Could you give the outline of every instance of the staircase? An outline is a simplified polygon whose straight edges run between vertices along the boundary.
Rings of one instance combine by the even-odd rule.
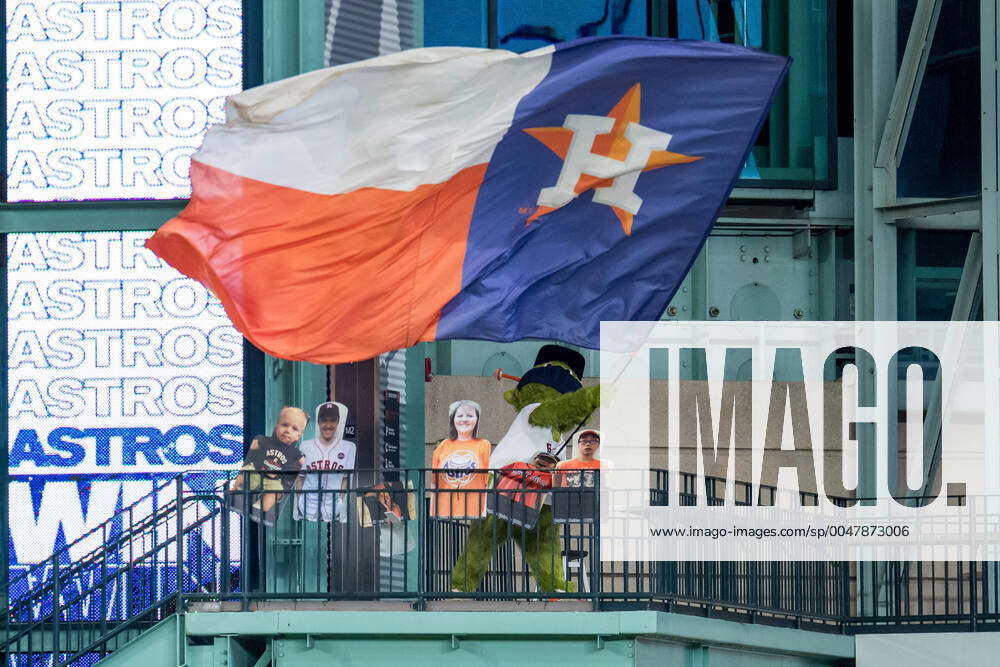
[[[228,557],[232,531],[223,503],[224,493],[195,493],[187,486],[183,475],[178,475],[118,512],[95,529],[53,553],[50,558],[9,579],[10,604],[3,612],[0,652],[5,655],[6,667],[88,666],[120,648],[183,607],[183,594],[210,592],[220,582],[230,583],[234,561]],[[76,555],[85,550],[85,557],[70,558],[70,549]],[[205,545],[216,545],[214,554]]]

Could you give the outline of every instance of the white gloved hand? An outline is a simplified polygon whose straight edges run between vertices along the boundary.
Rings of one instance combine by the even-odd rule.
[[[345,523],[347,522],[347,509],[346,504],[343,498],[338,497],[335,502],[335,517],[338,522]]]

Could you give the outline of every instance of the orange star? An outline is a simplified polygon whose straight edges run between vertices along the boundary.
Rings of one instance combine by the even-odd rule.
[[[640,123],[640,84],[636,83],[616,104],[607,115],[615,120],[611,132],[596,137],[591,148],[592,153],[622,161],[626,159],[632,144],[624,135],[629,123]],[[562,127],[538,127],[523,130],[542,143],[554,153],[565,160],[573,134],[572,130]],[[700,160],[702,156],[690,156],[663,150],[651,152],[643,172],[671,165],[688,163]],[[582,174],[574,188],[574,192],[578,195],[588,190],[611,185],[613,180]],[[628,211],[612,206],[613,211],[619,220],[626,235],[630,235],[634,216]],[[527,225],[556,208],[539,206],[526,222]]]

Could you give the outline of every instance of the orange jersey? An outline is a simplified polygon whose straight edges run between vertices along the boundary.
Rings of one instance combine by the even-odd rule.
[[[496,489],[505,491],[500,494],[510,497],[514,502],[518,502],[533,508],[538,508],[544,495],[541,493],[523,492],[528,489],[535,490],[552,488],[552,473],[538,469],[524,462],[516,462],[503,467],[500,471]]]
[[[600,472],[601,463],[599,459],[594,459],[590,461],[584,461],[577,459],[571,459],[557,464],[556,471],[566,470],[568,472],[556,472],[556,485],[560,487],[594,487],[596,475]]]
[[[470,472],[488,468],[491,450],[491,445],[488,440],[482,439],[463,441],[446,439],[437,446],[432,457],[432,468],[440,471],[434,473],[434,487],[432,509],[431,515],[440,518],[477,518],[482,515],[484,490],[486,489],[488,472]],[[450,488],[453,492],[447,492]]]

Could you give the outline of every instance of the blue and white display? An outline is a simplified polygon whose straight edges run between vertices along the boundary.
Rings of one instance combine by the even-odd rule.
[[[190,160],[208,126],[223,120],[223,98],[242,89],[242,3],[238,0],[75,0],[9,0],[6,4],[7,48],[7,201],[38,201],[186,197],[189,193],[188,171]]]
[[[11,474],[9,520],[12,568],[38,563],[153,490],[155,483],[183,470],[232,470],[241,463],[243,447],[243,338],[230,324],[220,303],[202,286],[176,272],[143,247],[147,232],[9,234],[8,238],[9,468]],[[77,549],[82,555],[94,547],[84,542]],[[210,486],[220,475],[201,475]]]

